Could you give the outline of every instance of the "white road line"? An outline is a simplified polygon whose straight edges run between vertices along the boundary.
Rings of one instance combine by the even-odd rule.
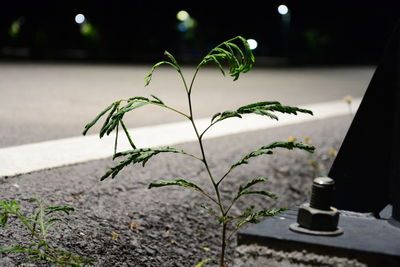
[[[112,135],[99,139],[98,135],[91,135],[84,137],[76,137],[5,148],[0,149],[0,177],[5,176],[12,176],[25,173],[105,158],[112,156],[114,144],[114,136]],[[211,128],[203,138],[211,138],[251,131],[282,126],[349,114],[349,106],[343,101],[335,101],[322,103],[313,104],[301,107],[314,111],[314,117],[303,113],[297,116],[289,115],[281,115],[279,121],[274,121],[262,116],[248,116],[244,119],[234,118],[220,122]],[[180,143],[195,141],[196,137],[191,127],[190,122],[178,122],[138,128],[129,130],[132,135],[136,145],[139,147],[152,147],[169,146]],[[210,118],[196,120],[199,129],[204,129],[210,124]],[[130,149],[129,143],[123,137],[119,143],[119,151]],[[360,103],[360,99],[354,99],[352,105],[352,110],[356,111]]]

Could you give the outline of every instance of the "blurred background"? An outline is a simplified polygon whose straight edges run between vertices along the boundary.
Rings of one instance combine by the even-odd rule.
[[[229,78],[224,79],[215,67],[203,69],[196,79],[193,101],[195,118],[206,118],[218,112],[261,100],[278,100],[286,104],[295,106],[341,100],[348,95],[358,98],[362,97],[384,50],[385,46],[399,19],[399,1],[332,1],[289,0],[228,2],[221,1],[179,1],[109,1],[103,0],[89,1],[12,0],[0,2],[0,148],[80,135],[85,124],[113,101],[138,95],[145,96],[153,93],[175,108],[187,111],[186,96],[178,76],[168,67],[158,69],[150,86],[144,88],[144,77],[154,63],[163,59],[164,50],[171,52],[180,63],[185,63],[185,77],[194,72],[194,64],[219,43],[240,34],[247,39],[256,57],[255,68],[233,84]],[[144,107],[127,118],[128,127],[138,127],[179,121],[183,119],[175,114]]]
[[[121,63],[141,63],[154,62],[160,58],[165,49],[171,52],[182,61],[189,63],[195,62],[211,48],[220,42],[237,35],[241,35],[249,39],[257,59],[257,64],[264,65],[333,64],[377,64],[385,45],[399,18],[399,1],[321,1],[295,0],[250,2],[203,1],[199,4],[194,4],[189,1],[108,1],[104,0],[90,1],[2,1],[0,12],[0,59],[6,60],[116,62]]]

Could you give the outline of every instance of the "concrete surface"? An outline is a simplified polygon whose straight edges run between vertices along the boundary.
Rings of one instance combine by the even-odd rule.
[[[154,73],[152,85],[144,89],[144,78],[151,66],[90,65],[62,64],[0,63],[0,147],[5,147],[75,136],[79,136],[83,129],[83,126],[114,100],[140,95],[147,96],[154,93],[168,104],[182,110],[187,110],[186,96],[177,74],[171,68],[161,67]],[[361,98],[373,73],[374,67],[338,67],[275,69],[256,68],[242,76],[234,83],[230,77],[223,77],[218,69],[209,67],[200,71],[193,93],[195,118],[211,117],[216,112],[233,109],[252,102],[264,100],[277,100],[289,105],[301,105],[342,99],[346,94]],[[179,121],[183,119],[171,112],[162,112],[154,107],[145,107],[126,117],[129,128]],[[184,68],[184,74],[189,77],[193,71],[193,67]]]

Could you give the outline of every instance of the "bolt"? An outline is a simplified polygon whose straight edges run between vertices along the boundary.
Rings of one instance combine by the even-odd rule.
[[[332,198],[334,187],[334,180],[328,177],[318,177],[320,178],[315,178],[313,182],[311,195],[310,206],[312,208],[328,211],[331,209],[332,202]]]
[[[289,228],[294,231],[307,234],[320,235],[338,235],[344,232],[338,225],[339,217],[339,211],[331,206],[334,187],[334,180],[327,177],[320,177],[314,179],[312,187],[311,198],[310,204],[305,203],[299,207],[297,219],[297,223],[291,224]]]

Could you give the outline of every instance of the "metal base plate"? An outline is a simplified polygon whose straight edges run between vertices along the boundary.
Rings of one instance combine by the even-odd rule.
[[[400,228],[393,225],[389,219],[377,219],[371,216],[367,217],[362,217],[341,215],[339,221],[339,225],[343,230],[343,234],[333,236],[304,234],[290,230],[289,226],[297,222],[298,207],[290,209],[279,215],[269,218],[258,224],[252,225],[239,231],[237,235],[238,245],[246,245],[253,244],[264,245],[276,250],[291,251],[300,251],[304,250],[318,254],[352,258],[355,258],[372,266],[400,266]]]

